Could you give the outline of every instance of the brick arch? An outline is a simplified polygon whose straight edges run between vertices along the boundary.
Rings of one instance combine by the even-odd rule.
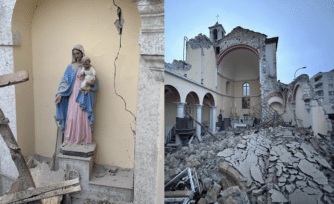
[[[247,50],[255,54],[258,59],[260,59],[261,55],[259,51],[255,48],[249,45],[243,44],[239,44],[227,48],[220,53],[216,60],[216,64],[218,67],[221,62],[222,62],[223,58],[233,51],[240,50]]]

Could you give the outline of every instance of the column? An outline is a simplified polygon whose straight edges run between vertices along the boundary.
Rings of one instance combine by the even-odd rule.
[[[203,105],[199,104],[194,105],[196,106],[197,114],[196,120],[199,122],[201,122],[201,116],[202,106]],[[200,142],[202,142],[201,133],[201,127],[197,122],[196,125],[196,135]]]
[[[184,102],[175,102],[175,103],[177,106],[177,117],[182,118],[184,118],[184,107],[186,103]]]
[[[216,110],[217,106],[211,106],[210,109],[210,128],[212,132],[212,133],[216,133]]]

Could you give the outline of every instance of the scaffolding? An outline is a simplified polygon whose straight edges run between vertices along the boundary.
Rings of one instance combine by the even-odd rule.
[[[258,105],[252,107],[252,108],[254,115],[262,116],[261,119],[260,123],[258,123],[255,127],[256,129],[263,128],[271,126],[271,127],[275,127],[280,125],[282,126],[286,126],[286,124],[283,119],[282,116],[284,114],[279,114],[276,110],[271,107],[266,103],[263,107],[262,104],[258,104]]]

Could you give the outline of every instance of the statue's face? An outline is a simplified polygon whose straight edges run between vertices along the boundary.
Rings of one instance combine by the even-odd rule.
[[[83,67],[87,70],[89,70],[90,66],[90,63],[87,59],[84,63],[83,61]]]
[[[82,52],[78,50],[74,49],[73,52],[73,54],[75,58],[76,62],[80,62],[83,56]]]

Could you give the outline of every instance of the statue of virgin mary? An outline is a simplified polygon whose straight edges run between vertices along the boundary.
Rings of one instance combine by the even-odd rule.
[[[98,88],[98,80],[89,84],[93,87],[86,95],[80,91],[80,85],[84,78],[78,76],[80,72],[83,68],[82,63],[82,58],[85,54],[84,49],[82,45],[75,45],[72,50],[72,62],[67,68],[61,80],[56,97],[55,104],[56,102],[56,118],[61,128],[62,132],[64,132],[64,139],[65,143],[74,144],[84,143],[85,144],[90,144],[92,141],[92,126],[94,122],[93,111],[93,106],[95,99],[95,93]]]

